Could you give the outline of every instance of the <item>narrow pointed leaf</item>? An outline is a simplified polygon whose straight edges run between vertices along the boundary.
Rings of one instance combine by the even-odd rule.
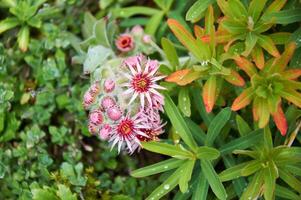
[[[167,58],[170,64],[172,69],[175,70],[176,70],[179,65],[179,62],[177,53],[175,48],[172,42],[166,38],[163,37],[161,40],[161,44]]]
[[[196,153],[197,158],[202,159],[210,160],[214,160],[218,158],[220,156],[220,152],[217,149],[205,146],[200,146],[202,147],[199,147]]]
[[[239,110],[244,107],[248,105],[251,101],[254,94],[253,88],[248,88],[244,90],[234,101],[231,107],[232,110],[235,111]]]
[[[165,103],[164,108],[173,126],[185,143],[194,151],[196,151],[197,147],[197,145],[195,141],[192,136],[192,134],[190,130],[185,121],[181,115],[178,109],[170,97],[171,96],[165,95]]]
[[[252,57],[257,67],[257,68],[262,69],[263,69],[265,64],[264,55],[261,47],[260,47],[256,45],[252,51]]]
[[[182,168],[180,168],[184,165],[182,165],[171,175],[158,187],[145,199],[148,200],[159,199],[175,188],[178,184],[179,178],[180,178],[179,174],[181,173]]]
[[[277,33],[273,33],[269,35],[274,42],[274,43],[278,45],[281,44],[286,44],[288,43],[290,38],[292,34],[288,32],[275,32]]]
[[[272,12],[276,12],[281,10],[284,6],[286,4],[287,0],[274,0],[268,7],[265,11],[264,15],[265,13],[265,15],[270,13]]]
[[[219,150],[222,155],[229,154],[236,150],[242,150],[256,145],[258,141],[260,141],[262,138],[262,130],[258,129],[258,130],[253,131],[246,135],[232,141],[222,146]]]
[[[280,24],[284,24],[284,25],[292,23],[301,21],[301,10],[300,8],[297,8],[293,9],[288,9],[280,11],[274,12],[269,13],[269,14],[264,15],[263,20],[268,21],[270,21],[271,19],[275,22],[274,23]]]
[[[269,121],[270,113],[268,107],[267,101],[265,99],[261,99],[258,104],[258,114],[259,120],[258,124],[259,128],[264,128],[267,124]]]
[[[225,80],[230,83],[236,86],[240,86],[241,87],[245,85],[245,83],[244,79],[240,76],[238,72],[237,72],[232,69],[230,69],[230,75],[226,76],[224,76]]]
[[[270,54],[275,57],[279,57],[280,56],[279,52],[274,43],[270,37],[264,35],[260,35],[258,38],[258,44]]]
[[[183,167],[183,173],[182,171],[181,176],[179,180],[179,187],[181,192],[184,193],[188,190],[188,185],[192,175],[193,169],[195,164],[195,160],[188,160],[182,165]]]
[[[191,113],[191,104],[190,99],[189,92],[188,88],[181,88],[178,95],[178,105],[180,109],[185,116],[190,117]]]
[[[298,92],[294,90],[287,88],[286,89],[281,91],[280,94],[281,96],[294,104],[299,107],[301,107],[301,94]]]
[[[275,192],[276,196],[281,197],[286,199],[295,200],[299,200],[300,198],[301,197],[289,189],[285,187],[278,185],[276,185],[275,190]]]
[[[202,60],[202,53],[196,44],[195,39],[191,33],[187,30],[185,29],[183,25],[180,24],[177,20],[173,19],[168,19],[167,23],[169,27],[177,38],[192,54],[197,58]]]
[[[216,138],[220,133],[223,128],[226,124],[230,118],[231,116],[231,109],[229,108],[225,108],[217,114],[214,118],[210,124],[210,125],[207,132],[206,145],[208,146],[212,146]]]
[[[21,28],[18,34],[18,40],[19,48],[22,50],[20,51],[26,52],[28,48],[30,36],[30,31],[28,26],[25,26]]]
[[[202,171],[206,178],[213,192],[216,196],[217,198],[221,199],[225,199],[227,198],[227,194],[225,189],[222,183],[214,169],[212,165],[209,160],[202,159],[201,161],[201,165]]]
[[[204,15],[206,8],[208,8],[209,5],[215,2],[215,0],[198,0],[190,7],[186,14],[186,20],[194,23],[201,19]]]
[[[276,181],[276,177],[274,175],[274,168],[275,166],[271,164],[269,164],[273,162],[271,160],[268,165],[268,166],[264,171],[264,195],[265,199],[269,200],[270,199],[274,199],[275,191]]]
[[[241,199],[257,199],[260,195],[260,191],[263,184],[263,173],[260,171],[254,175],[251,181],[248,185],[246,189],[241,197]]]
[[[282,136],[285,136],[287,131],[287,123],[284,112],[283,111],[280,103],[279,103],[277,111],[274,113],[272,113],[272,114],[274,121]]]
[[[256,35],[251,32],[247,33],[247,34],[245,42],[245,50],[242,55],[246,57],[249,55],[255,46],[257,42],[258,37],[256,36],[258,35]]]
[[[216,100],[217,89],[216,76],[210,76],[208,80],[206,82],[203,88],[203,92],[202,93],[203,99],[205,106],[207,112],[210,113],[212,110]]]
[[[294,80],[300,77],[301,75],[301,69],[290,69],[283,71],[281,74],[281,76],[285,79]]]
[[[190,158],[193,157],[193,154],[181,146],[177,146],[169,144],[158,142],[152,141],[150,142],[142,142],[142,147],[147,150],[161,154],[166,155],[177,158],[182,159]]]
[[[241,175],[244,176],[249,176],[256,172],[263,167],[262,166],[262,165],[260,160],[253,160],[251,161],[245,166],[241,169]]]
[[[281,179],[285,182],[292,188],[300,193],[301,193],[301,186],[300,188],[301,182],[299,180],[290,173],[285,171],[281,169],[279,169],[279,175]]]
[[[273,63],[270,71],[273,72],[279,72],[283,71],[286,67],[288,63],[291,59],[293,55],[296,48],[296,44],[292,42],[293,43],[288,44],[283,53],[280,57],[275,59]]]
[[[242,177],[241,172],[244,167],[250,163],[250,161],[242,163],[241,163],[232,167],[226,169],[219,174],[219,177],[222,182],[233,180],[239,178],[241,175]]]
[[[174,159],[176,158],[171,158],[152,165],[135,170],[131,172],[131,176],[138,178],[144,177],[160,173],[176,168],[183,164],[185,161],[186,160]]]
[[[15,27],[19,24],[19,20],[16,18],[7,18],[1,21],[0,22],[0,34],[6,31]]]
[[[257,21],[259,18],[263,9],[264,9],[265,5],[267,1],[268,0],[252,0],[249,6],[248,14],[251,16],[254,22],[258,22]]]
[[[236,123],[238,130],[238,131],[242,137],[243,136],[247,135],[252,131],[251,129],[247,122],[238,114],[236,116]]]
[[[255,74],[256,74],[256,68],[253,63],[252,63],[248,60],[245,58],[239,56],[235,56],[237,57],[234,57],[235,62],[238,66],[241,69],[246,73],[247,73],[248,76],[251,77]]]
[[[200,173],[196,187],[196,188],[193,193],[192,199],[190,200],[194,200],[207,199],[207,197],[209,186],[208,182],[205,177],[203,173],[201,171]]]

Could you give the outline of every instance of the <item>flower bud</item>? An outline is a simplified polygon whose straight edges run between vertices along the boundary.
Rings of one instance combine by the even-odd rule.
[[[112,107],[107,110],[107,114],[110,119],[114,121],[116,121],[120,119],[122,115],[122,112],[118,106],[113,106],[115,107]]]
[[[111,134],[112,129],[110,125],[106,124],[100,129],[99,133],[99,137],[103,140],[107,140],[108,139],[110,134]]]
[[[111,97],[110,96],[106,96],[102,99],[101,104],[101,106],[103,110],[107,110],[109,108],[113,107],[115,104],[116,106],[116,104],[115,100]]]
[[[100,125],[103,121],[103,116],[101,112],[97,110],[92,112],[91,112],[89,116],[89,118],[90,122],[96,125]]]
[[[109,93],[113,91],[115,87],[115,82],[111,79],[106,79],[104,83],[104,88],[105,92]]]
[[[88,90],[84,95],[84,99],[83,104],[84,108],[86,109],[93,103],[95,98],[94,97]]]

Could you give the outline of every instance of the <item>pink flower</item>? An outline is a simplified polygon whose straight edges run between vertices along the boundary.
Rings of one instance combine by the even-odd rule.
[[[129,34],[125,34],[127,33],[123,34],[122,34],[116,39],[115,44],[118,50],[120,50],[122,52],[128,52],[132,50],[133,50],[134,46],[134,42],[133,37]]]
[[[134,64],[133,61],[135,59],[131,58],[131,59],[130,65],[127,61],[124,62],[128,67],[131,74],[129,74],[125,73],[124,75],[129,79],[128,83],[123,84],[123,86],[129,88],[123,93],[126,95],[132,95],[132,97],[129,103],[129,104],[132,103],[139,95],[141,107],[145,107],[145,98],[146,98],[149,105],[150,106],[152,106],[152,101],[151,97],[152,95],[156,95],[163,99],[163,96],[156,90],[159,90],[166,89],[156,83],[161,79],[165,77],[163,76],[157,76],[156,74],[158,70],[159,66],[157,62],[150,60],[145,61],[144,59],[140,60],[140,57],[136,57],[136,61]]]
[[[144,128],[146,129],[149,128],[147,125],[143,124],[143,119],[138,119],[137,117],[133,117],[125,116],[115,125],[112,131],[111,137],[109,141],[112,142],[112,148],[117,144],[118,148],[118,152],[120,152],[120,150],[127,147],[132,154],[139,145],[135,145],[135,143],[141,144],[137,136],[140,135],[146,137],[148,137],[145,133],[140,130]]]
[[[109,96],[105,96],[101,101],[101,107],[103,110],[107,110],[109,108],[113,107],[115,104],[116,106],[116,104],[115,100],[111,97]]]
[[[106,79],[104,83],[104,88],[105,92],[109,93],[113,91],[115,87],[115,82],[111,79]]]
[[[114,107],[111,107],[107,110],[107,114],[110,119],[114,121],[116,121],[120,119],[123,113],[122,112],[118,106],[112,106]]]
[[[103,120],[103,116],[101,112],[98,110],[94,110],[96,111],[92,111],[89,116],[89,121],[92,123],[96,125],[98,125],[102,124]]]
[[[100,129],[99,133],[99,137],[103,140],[108,140],[109,137],[112,131],[112,129],[110,125],[106,124]]]

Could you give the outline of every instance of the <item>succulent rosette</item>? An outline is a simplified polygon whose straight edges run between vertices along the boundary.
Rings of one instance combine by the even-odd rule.
[[[144,141],[158,140],[158,135],[162,134],[164,125],[161,121],[159,111],[163,111],[164,98],[160,91],[166,89],[157,83],[165,77],[158,74],[159,64],[156,60],[147,59],[144,55],[140,54],[141,55],[129,57],[123,60],[118,60],[112,65],[107,64],[101,67],[96,73],[101,74],[100,78],[96,79],[84,95],[83,104],[84,108],[89,111],[88,127],[91,134],[97,135],[103,140],[108,140],[112,148],[116,146],[119,152],[125,150],[132,153],[141,146],[140,142]]]

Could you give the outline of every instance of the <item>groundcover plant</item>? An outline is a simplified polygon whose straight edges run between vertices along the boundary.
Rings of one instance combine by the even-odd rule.
[[[75,0],[0,0],[0,199],[43,200],[95,200],[190,199],[197,200],[216,199],[269,200],[278,199],[301,200],[301,194],[301,27],[301,1],[294,0]]]

